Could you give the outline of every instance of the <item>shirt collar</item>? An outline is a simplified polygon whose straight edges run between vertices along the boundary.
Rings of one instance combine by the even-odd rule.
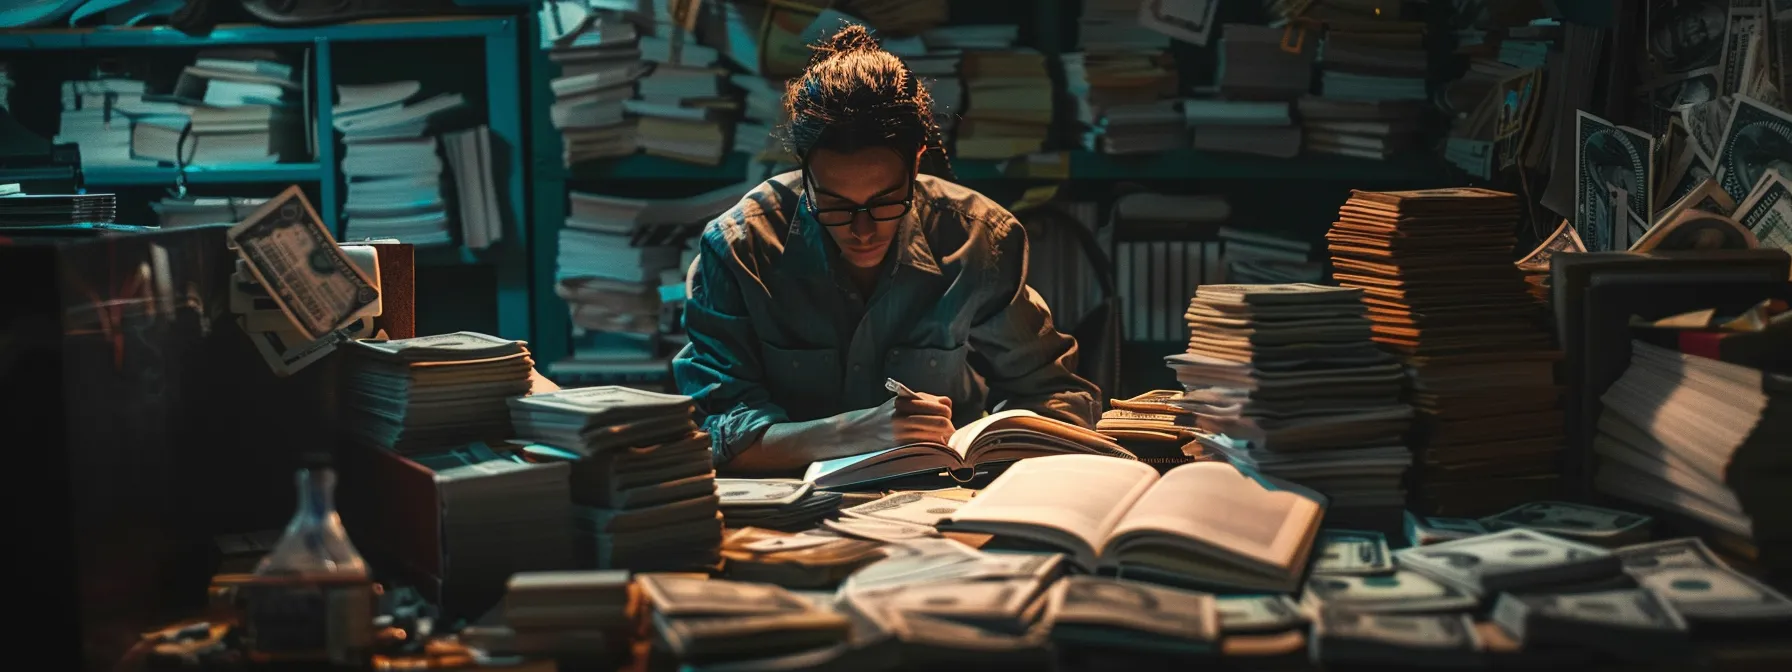
[[[790,272],[821,277],[829,276],[835,253],[833,244],[821,225],[815,221],[809,207],[805,204],[800,190],[801,180],[797,173],[790,173],[795,178],[783,184],[791,192],[792,209],[787,210],[790,229],[787,233],[782,265]],[[916,180],[914,207],[900,220],[890,254],[897,255],[890,266],[892,274],[904,267],[935,276],[941,275],[942,271],[928,241],[920,213],[926,206],[926,191],[921,180]]]

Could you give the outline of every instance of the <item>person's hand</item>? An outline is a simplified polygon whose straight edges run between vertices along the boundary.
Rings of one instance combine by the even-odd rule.
[[[893,397],[877,407],[848,413],[841,424],[839,441],[850,445],[858,452],[869,452],[914,443],[946,443],[955,429],[951,422],[951,403],[949,398],[917,392],[917,400]]]

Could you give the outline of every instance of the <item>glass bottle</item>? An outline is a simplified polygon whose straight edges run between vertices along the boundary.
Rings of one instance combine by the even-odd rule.
[[[298,509],[272,550],[255,569],[256,585],[244,595],[247,609],[246,639],[251,656],[258,660],[309,661],[355,664],[366,662],[373,639],[373,622],[376,615],[374,589],[364,561],[349,539],[332,500],[337,478],[326,455],[307,455],[295,477],[298,491]]]

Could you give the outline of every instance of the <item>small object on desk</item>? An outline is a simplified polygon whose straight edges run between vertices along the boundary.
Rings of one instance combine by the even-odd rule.
[[[1503,591],[1519,590],[1577,581],[1588,581],[1611,577],[1619,573],[1619,558],[1607,549],[1524,529],[1514,529],[1465,539],[1398,551],[1395,555],[1400,566],[1478,596],[1489,597]]]
[[[885,385],[886,389],[894,394],[899,398],[911,400],[920,399],[919,395],[900,382],[892,378],[887,378]]]
[[[1645,542],[1650,539],[1653,520],[1650,516],[1576,503],[1549,501],[1527,503],[1480,520],[1491,531],[1519,528],[1527,529],[1610,548]]]

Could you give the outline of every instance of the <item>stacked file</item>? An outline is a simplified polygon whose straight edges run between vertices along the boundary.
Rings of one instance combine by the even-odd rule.
[[[1669,512],[1697,522],[1698,526],[1753,550],[1763,565],[1780,569],[1792,566],[1792,526],[1786,525],[1787,493],[1792,491],[1792,472],[1769,456],[1792,439],[1792,424],[1784,408],[1792,398],[1792,388],[1786,376],[1639,342],[1633,342],[1630,367],[1604,394],[1593,449],[1600,459],[1594,486],[1602,493]]]
[[[1560,355],[1539,323],[1543,316],[1511,261],[1519,202],[1513,194],[1470,188],[1400,192],[1353,192],[1327,236],[1337,283],[1362,290],[1377,342],[1398,353],[1409,369],[1414,389],[1410,399],[1417,412],[1412,446],[1418,468],[1416,500],[1420,513],[1458,517],[1488,514],[1527,501],[1549,498],[1557,475],[1556,456],[1562,441],[1561,391],[1554,383],[1554,366]]]
[[[426,134],[431,116],[463,106],[464,98],[459,94],[444,94],[412,101],[422,88],[417,81],[398,81],[371,85],[344,85],[337,87],[334,128],[341,133],[344,145],[341,169],[348,183],[343,215],[346,220],[345,239],[389,238],[417,245],[445,245],[455,241],[441,183],[445,166],[436,136]]]
[[[573,461],[572,473],[575,528],[581,539],[575,553],[582,566],[607,569],[623,568],[641,571],[679,571],[712,568],[718,563],[722,530],[708,435],[698,432],[691,418],[694,408],[690,398],[612,386],[570,389],[511,400],[512,417],[519,439],[537,444],[526,449],[537,458]]]
[[[512,653],[526,656],[579,658],[610,657],[623,660],[628,659],[630,634],[640,606],[640,599],[627,571],[616,570],[520,572],[510,578],[502,604],[503,620],[510,633],[506,650],[487,653]]]
[[[1362,15],[1361,20],[1334,24],[1326,31],[1318,61],[1321,72],[1320,100],[1332,103],[1422,103],[1430,100],[1425,86],[1429,66],[1422,22],[1400,21],[1398,11]],[[1341,121],[1321,118],[1303,119],[1307,149],[1316,152],[1379,159],[1416,145],[1419,139],[1418,113],[1410,116],[1375,122]]]
[[[27,227],[64,226],[80,224],[103,224],[115,221],[116,211],[116,198],[114,194],[13,194],[0,197],[0,227]]]
[[[134,155],[132,149],[132,120],[154,114],[177,116],[184,125],[185,119],[178,105],[143,101],[146,82],[119,77],[105,77],[100,79],[63,81],[61,88],[61,112],[58,132],[54,138],[56,144],[72,143],[79,146],[81,165],[87,168],[141,165],[154,166],[157,158]]]
[[[816,606],[779,586],[711,579],[705,577],[648,574],[637,579],[651,606],[655,647],[686,665],[751,662],[844,646],[852,625],[845,616]]]
[[[743,93],[741,119],[735,124],[732,151],[746,154],[757,161],[785,165],[795,165],[796,157],[785,150],[778,138],[777,130],[786,120],[787,116],[783,106],[784,80],[743,73],[730,75],[729,82]]]
[[[233,164],[266,164],[309,153],[309,134],[303,131],[304,107],[303,72],[295,73],[292,67],[278,61],[274,52],[263,50],[203,52],[181,72],[168,101],[147,104],[157,107],[133,119],[131,149],[133,156],[179,165],[222,166]]]
[[[344,417],[350,434],[364,443],[404,453],[422,452],[478,441],[502,441],[512,434],[507,399],[529,393],[533,361],[524,343],[472,332],[457,333],[389,341],[351,341],[344,375],[346,380]]]
[[[1284,40],[1288,31],[1281,27],[1229,23],[1222,26],[1223,33],[1218,51],[1217,84],[1222,97],[1233,100],[1294,100],[1307,93],[1311,85],[1311,74],[1316,50],[1311,39],[1288,44]]]
[[[539,13],[542,30],[541,47],[560,68],[560,74],[549,82],[556,99],[550,109],[550,120],[563,139],[563,164],[569,167],[582,161],[630,155],[636,150],[635,124],[624,117],[623,102],[634,96],[634,83],[650,69],[641,62],[637,44],[639,30],[619,13],[595,10],[585,2],[559,0],[544,3]]]
[[[960,70],[965,90],[964,112],[956,132],[955,158],[1004,159],[1040,151],[1049,137],[1054,98],[1053,88],[1045,56],[1036,50],[1015,46],[1018,36],[1017,25],[954,25],[939,28],[922,35],[930,53],[952,49],[964,49]]]
[[[1400,480],[1411,459],[1403,443],[1413,412],[1400,399],[1406,381],[1399,363],[1375,346],[1359,290],[1307,284],[1280,285],[1203,285],[1191,301],[1186,316],[1191,333],[1188,352],[1166,358],[1185,390],[1180,403],[1196,413],[1199,428],[1225,435],[1214,446],[1237,462],[1318,490],[1332,499],[1333,510],[1361,507],[1397,507],[1405,501]]]
[[[406,515],[417,508],[423,494],[396,480],[365,484],[382,491],[376,505],[402,517],[404,524],[434,526],[400,532],[390,542],[422,580],[431,583],[444,608],[458,615],[475,615],[499,599],[506,581],[514,572],[568,569],[572,560],[572,536],[564,521],[568,515],[568,471],[564,465],[527,463],[510,454],[496,452],[484,443],[474,443],[453,450],[407,456],[410,461],[432,476],[436,510],[423,521]],[[404,544],[421,536],[418,532],[428,534],[440,556],[431,558],[408,557],[415,547]]]
[[[1182,101],[1182,121],[1187,124],[1191,137],[1191,148],[1199,150],[1249,153],[1282,158],[1292,158],[1300,153],[1302,128],[1295,124],[1290,104],[1286,101],[1235,100],[1195,98]]]
[[[716,484],[725,524],[731,528],[755,527],[783,531],[798,531],[814,528],[821,520],[837,513],[843,500],[841,493],[817,491],[810,482],[794,479],[719,479]]]
[[[1067,91],[1076,106],[1075,119],[1082,127],[1081,149],[1118,153],[1148,152],[1182,148],[1187,136],[1171,102],[1161,100],[1176,94],[1178,82],[1174,59],[1169,55],[1170,36],[1139,25],[1141,0],[1101,0],[1084,3],[1078,22],[1079,52],[1060,55]]]
[[[636,97],[623,102],[624,111],[635,117],[637,145],[644,153],[702,165],[719,165],[732,147],[729,135],[742,104],[726,85],[726,71],[718,68],[721,58],[719,50],[701,43],[693,25],[683,25],[674,17],[673,0],[655,0],[640,5],[632,17],[642,28],[642,36],[637,43],[641,60],[652,68],[638,81]]]

